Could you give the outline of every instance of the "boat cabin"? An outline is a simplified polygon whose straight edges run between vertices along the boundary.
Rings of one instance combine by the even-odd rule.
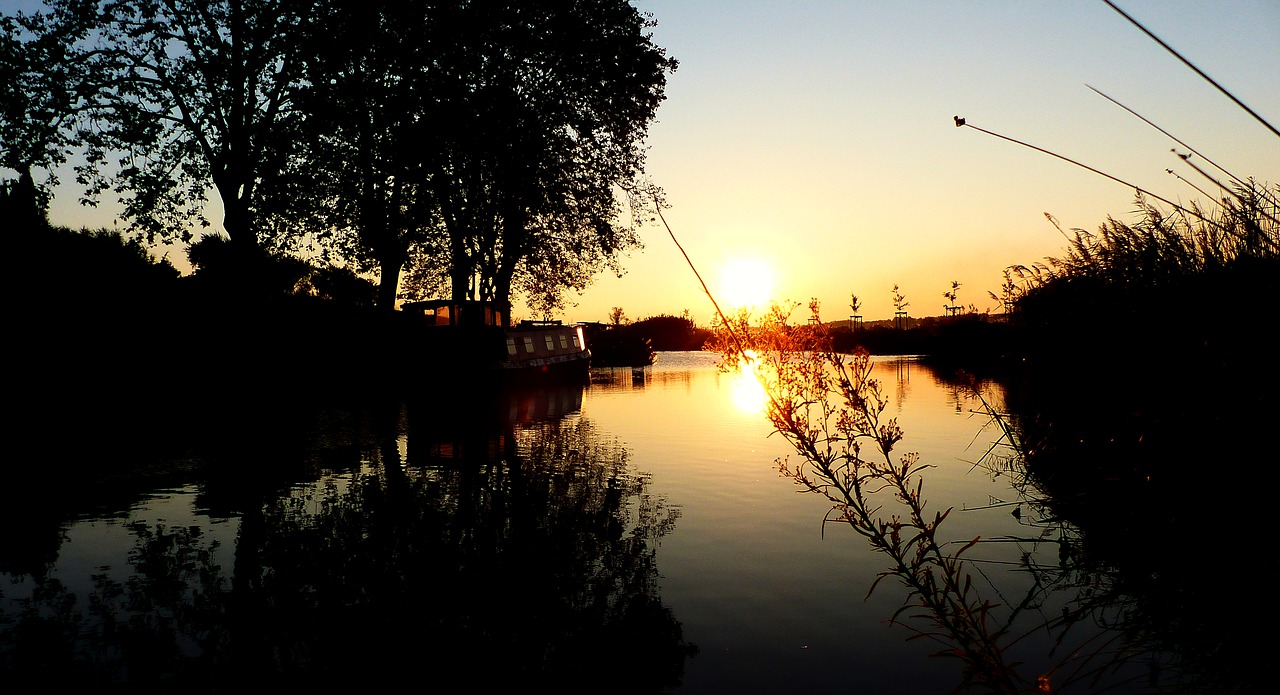
[[[406,302],[401,304],[401,311],[422,316],[432,325],[443,326],[493,326],[505,328],[507,324],[507,314],[486,301],[465,300],[459,301],[443,299]]]

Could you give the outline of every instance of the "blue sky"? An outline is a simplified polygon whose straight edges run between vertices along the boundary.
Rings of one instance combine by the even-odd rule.
[[[1185,202],[1202,196],[1165,169],[1203,183],[1169,151],[1177,143],[1088,89],[1091,84],[1236,174],[1280,182],[1280,139],[1100,0],[923,2],[708,0],[638,0],[633,4],[656,19],[655,42],[680,61],[649,137],[648,174],[667,194],[666,220],[712,290],[730,305],[732,290],[720,284],[725,267],[754,267],[744,284],[769,288],[775,300],[821,300],[825,320],[847,318],[850,293],[858,294],[867,320],[892,316],[891,287],[898,284],[913,316],[942,314],[943,294],[958,280],[960,303],[986,309],[1007,265],[1035,263],[1062,250],[1064,239],[1043,215],[1052,213],[1065,228],[1096,229],[1108,215],[1131,220],[1135,191],[1052,157],[952,124],[957,114],[977,126],[1051,150],[1175,201]],[[1280,123],[1280,1],[1116,0],[1117,4],[1273,125]],[[623,259],[624,278],[602,275],[563,315],[566,320],[604,320],[616,305],[633,318],[688,310],[700,324],[711,321],[712,307],[664,227],[643,227],[644,249]],[[50,211],[55,224],[111,225],[109,205],[89,214],[75,208],[75,191],[66,191]],[[0,0],[0,8],[31,7],[31,0]]]

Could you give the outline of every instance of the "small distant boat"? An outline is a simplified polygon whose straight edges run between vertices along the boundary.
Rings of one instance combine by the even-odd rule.
[[[402,303],[401,312],[421,318],[427,328],[424,334],[439,348],[455,357],[453,366],[478,368],[501,375],[516,377],[542,375],[587,375],[592,356],[582,327],[555,321],[524,321],[508,327],[505,314],[489,302],[476,301],[428,300]]]
[[[586,323],[581,325],[592,347],[592,365],[599,367],[642,367],[654,364],[657,355],[649,339],[630,330],[630,326],[599,323]]]

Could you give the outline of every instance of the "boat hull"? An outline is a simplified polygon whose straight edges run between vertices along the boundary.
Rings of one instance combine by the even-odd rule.
[[[493,367],[494,371],[502,375],[519,376],[586,375],[591,363],[592,353],[587,347],[581,327],[556,324],[522,324],[505,330],[506,354]]]

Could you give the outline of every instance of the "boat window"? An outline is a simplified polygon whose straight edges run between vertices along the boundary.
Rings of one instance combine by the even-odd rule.
[[[514,338],[508,338],[506,342],[507,342],[507,351],[509,356],[513,356],[517,354],[517,350],[515,340]]]
[[[572,341],[574,348],[580,348],[581,346],[579,340],[579,336],[575,335],[572,337]]]
[[[560,334],[559,338],[560,349],[568,349],[568,340],[566,335]]]
[[[555,347],[553,337],[549,335],[544,336],[545,340],[546,348],[549,351],[554,351]]]
[[[534,348],[533,341],[531,337],[524,337],[523,340],[525,348],[526,353],[534,353]]]

